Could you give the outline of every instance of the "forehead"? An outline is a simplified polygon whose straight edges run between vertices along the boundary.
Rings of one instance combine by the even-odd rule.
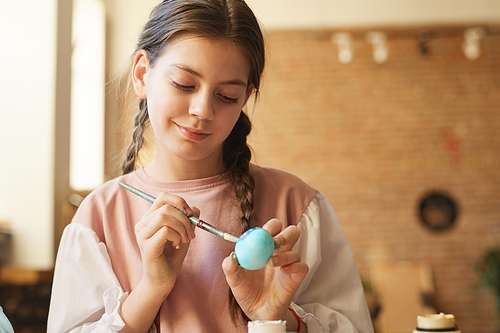
[[[177,68],[187,68],[203,76],[207,75],[217,75],[226,79],[238,79],[248,81],[250,73],[250,63],[248,58],[240,47],[226,39],[218,38],[205,37],[193,34],[183,33],[169,40],[162,54],[157,60],[155,65],[166,66]]]

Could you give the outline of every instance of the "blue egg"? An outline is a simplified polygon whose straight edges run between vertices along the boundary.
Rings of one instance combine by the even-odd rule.
[[[274,241],[272,235],[267,230],[260,228],[254,228],[247,231],[241,236],[236,244],[235,249],[236,256],[239,263],[242,267],[248,270],[257,270],[265,266],[272,255],[274,251]]]

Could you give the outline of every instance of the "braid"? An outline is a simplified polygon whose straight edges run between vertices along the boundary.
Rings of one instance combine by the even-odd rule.
[[[224,143],[223,150],[223,163],[234,186],[235,194],[236,198],[240,201],[240,207],[243,215],[240,220],[242,227],[242,231],[244,232],[250,229],[254,204],[254,198],[253,193],[255,186],[254,180],[250,172],[249,168],[251,157],[251,151],[247,143],[247,137],[251,130],[251,122],[247,115],[242,111],[239,118],[232,131]],[[244,313],[230,290],[228,299],[230,315],[233,323],[237,323],[238,318],[242,318],[246,322],[250,320]]]
[[[126,156],[122,163],[122,170],[123,174],[129,173],[135,170],[136,164],[138,157],[139,151],[143,145],[144,141],[144,132],[146,124],[149,119],[147,104],[147,100],[141,99],[139,103],[139,111],[135,118],[133,135],[132,140],[126,151]]]
[[[253,192],[255,186],[253,177],[250,173],[249,167],[251,158],[251,151],[247,143],[247,137],[251,130],[251,123],[247,115],[242,111],[239,118],[232,131],[224,143],[223,150],[223,163],[234,185],[236,198],[240,201],[240,207],[243,214],[241,221],[243,232],[249,229],[252,217],[252,212],[254,203]]]

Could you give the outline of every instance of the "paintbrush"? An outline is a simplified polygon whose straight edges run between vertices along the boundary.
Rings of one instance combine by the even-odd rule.
[[[188,216],[191,223],[198,227],[202,229],[218,236],[224,239],[232,242],[237,243],[239,238],[223,231],[202,220],[193,216]],[[117,183],[124,188],[144,199],[152,203],[156,200],[156,198],[134,187],[120,181]]]

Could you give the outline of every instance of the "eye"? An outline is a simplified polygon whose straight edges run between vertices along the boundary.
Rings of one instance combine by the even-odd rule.
[[[218,95],[222,101],[223,102],[229,104],[234,104],[238,103],[238,98],[233,98],[220,94],[218,94]]]
[[[188,91],[194,88],[194,86],[189,86],[180,84],[173,80],[171,80],[170,83],[176,88],[183,91]]]

